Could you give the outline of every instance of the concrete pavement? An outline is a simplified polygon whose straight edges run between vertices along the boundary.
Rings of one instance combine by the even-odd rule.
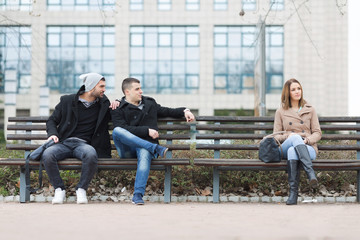
[[[360,235],[359,219],[360,215],[360,205],[351,203],[338,204],[313,203],[290,206],[274,203],[222,203],[218,204],[208,203],[147,203],[143,206],[136,206],[130,203],[116,203],[108,202],[79,205],[72,203],[66,203],[62,205],[52,205],[48,203],[4,203],[0,204],[0,238],[6,240],[31,239],[48,239],[52,240],[77,239],[97,240],[102,239],[204,239],[230,239],[234,240],[253,239],[281,239],[308,240],[359,239]]]

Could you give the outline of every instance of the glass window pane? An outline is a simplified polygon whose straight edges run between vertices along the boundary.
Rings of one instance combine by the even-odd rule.
[[[61,45],[64,46],[73,46],[74,44],[74,34],[70,33],[65,33],[61,34]]]
[[[105,39],[108,39],[108,45],[111,45],[114,40],[114,29],[111,27],[72,26],[65,26],[53,27],[47,27],[48,40],[47,47],[48,45],[47,52],[48,62],[53,61],[60,70],[56,73],[52,72],[47,72],[47,80],[51,89],[60,91],[62,93],[73,92],[77,91],[81,83],[77,77],[81,74],[90,71],[99,73],[110,78],[113,77],[115,69],[114,63],[115,55],[114,46],[106,46]],[[107,88],[111,89],[115,87],[107,82]],[[56,84],[49,81],[55,81],[54,78],[62,82]],[[54,68],[54,64],[51,64],[47,69]],[[55,78],[54,73],[58,76]],[[80,3],[84,4],[84,1]]]
[[[131,46],[143,46],[143,34],[131,34]]]
[[[241,45],[241,34],[239,33],[229,33],[228,36],[228,45],[231,46],[236,46],[240,47]]]
[[[189,75],[191,76],[187,76],[186,81],[187,86],[191,88],[198,88],[199,86],[199,77],[196,75]]]
[[[158,58],[158,49],[156,48],[145,48],[145,60],[157,60]]]
[[[173,50],[172,59],[177,60],[184,60],[185,58],[185,49],[183,48],[174,48],[173,47],[172,52]]]
[[[145,36],[143,46],[144,58],[136,56],[138,46],[130,44],[130,65],[133,65],[135,60],[142,61],[144,68],[144,73],[138,73],[134,68],[134,66],[130,66],[130,76],[144,76],[142,84],[145,92],[152,93],[189,93],[195,90],[188,91],[189,86],[185,84],[185,75],[190,74],[198,77],[199,71],[199,28],[193,26],[189,27],[179,26],[151,26],[147,27],[130,27],[130,32],[132,35],[137,34]],[[183,86],[183,89],[174,88],[174,81],[178,81],[182,80],[182,84],[177,82],[177,86]],[[158,80],[162,83],[157,84]]]
[[[2,70],[2,74],[0,71],[0,77],[4,75],[4,70],[12,69],[16,71],[17,77],[17,91],[20,93],[27,93],[31,85],[31,58],[32,44],[31,37],[32,31],[30,27],[26,26],[21,27],[17,26],[0,26],[0,69]],[[22,3],[18,1],[6,2],[9,3],[13,3],[14,9],[18,10],[19,4]],[[4,93],[4,83],[2,79],[0,79],[0,93]],[[7,8],[10,10],[13,8]]]
[[[48,0],[47,2],[47,6],[48,10],[61,11],[59,10],[72,11],[83,11],[94,10],[109,11],[114,10],[115,4],[115,0]]]
[[[199,44],[199,35],[197,34],[187,34],[187,45],[190,46],[198,46]]]
[[[172,67],[172,73],[175,74],[185,74],[186,70],[185,72],[185,62],[181,61],[175,61],[177,62],[173,62]]]
[[[104,46],[115,46],[115,35],[113,34],[103,34],[103,38]]]
[[[172,40],[173,46],[180,46],[184,47],[185,45],[185,34],[183,33],[174,33],[173,36]]]
[[[223,46],[227,45],[227,34],[215,34],[215,40],[214,38],[215,44],[215,46]]]
[[[136,48],[131,48],[130,51],[130,58],[133,60],[141,60],[145,57],[143,55],[144,53],[143,48],[138,47]]]
[[[86,34],[76,34],[75,37],[76,45],[79,46],[87,46],[88,44],[88,35]]]
[[[161,60],[171,60],[171,56],[172,56],[171,52],[171,48],[159,48],[158,55],[158,59]]]
[[[92,46],[102,46],[102,37],[101,33],[91,33],[93,34],[89,34],[89,45]]]
[[[145,46],[154,47],[156,47],[158,42],[158,34],[156,33],[146,33],[145,36]]]
[[[241,93],[242,89],[253,89],[254,62],[255,50],[255,46],[253,46],[255,38],[255,26],[214,26],[214,87],[215,92],[224,93]],[[283,63],[284,59],[283,26],[267,26],[265,30],[266,34],[266,69],[267,81],[269,82],[271,78],[270,76],[280,76],[276,86],[283,83]],[[268,91],[279,88],[274,85],[268,86]]]
[[[171,35],[169,34],[159,34],[159,46],[171,46]]]
[[[153,61],[146,61],[145,64],[145,72],[149,74],[149,73],[152,74],[156,74],[157,72],[157,62]]]

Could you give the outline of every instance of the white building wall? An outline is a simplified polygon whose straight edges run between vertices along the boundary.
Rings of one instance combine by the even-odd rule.
[[[266,18],[266,25],[284,25],[284,80],[291,78],[297,78],[303,85],[305,98],[314,105],[320,115],[344,115],[348,114],[347,35],[347,15],[341,15],[334,1],[323,0],[311,1],[294,1],[297,8],[297,13],[293,1],[285,0],[285,11],[267,11],[270,1],[259,1],[256,12],[248,12],[242,17],[238,14],[241,8],[241,0],[229,0],[228,11],[214,11],[212,0],[200,0],[200,11],[185,11],[185,0],[172,0],[172,11],[157,11],[157,0],[144,0],[144,11],[129,11],[128,1],[119,1],[114,11],[107,12],[95,11],[74,12],[70,11],[46,11],[46,1],[36,1],[32,12],[7,11],[2,13],[9,19],[15,19],[19,23],[32,26],[32,52],[33,56],[32,71],[32,87],[30,93],[18,95],[17,102],[18,108],[31,110],[31,115],[38,115],[38,108],[39,86],[46,84],[46,25],[115,25],[116,37],[115,77],[116,83],[114,92],[107,94],[110,100],[122,97],[121,80],[129,76],[129,29],[131,25],[194,25],[199,26],[200,36],[200,86],[198,94],[151,94],[160,104],[171,107],[182,106],[198,110],[200,115],[212,115],[215,109],[253,109],[254,99],[252,91],[245,91],[241,94],[214,94],[213,77],[213,26],[218,25],[255,25],[260,15]],[[273,93],[266,96],[267,108],[274,110],[280,105],[280,93]],[[54,92],[50,92],[50,108],[54,108],[59,101],[61,94]],[[15,25],[12,21],[4,20],[0,25]]]

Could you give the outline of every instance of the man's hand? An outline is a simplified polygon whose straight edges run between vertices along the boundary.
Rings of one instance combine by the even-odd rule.
[[[186,119],[187,122],[191,122],[195,120],[195,118],[193,114],[192,114],[190,110],[186,111],[185,111],[184,115]]]
[[[153,129],[150,129],[149,127],[149,136],[154,139],[155,139],[159,138],[159,134],[158,131],[157,131]]]
[[[116,100],[115,100],[111,102],[109,108],[112,108],[110,109],[115,110],[120,104],[120,102]]]
[[[55,142],[53,143],[57,143],[59,140],[57,136],[55,135],[50,136],[47,140],[51,140],[51,139]]]

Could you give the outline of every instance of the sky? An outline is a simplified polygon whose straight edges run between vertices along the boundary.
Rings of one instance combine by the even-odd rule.
[[[348,50],[349,54],[349,72],[348,70],[349,76],[349,116],[360,116],[360,26],[359,28],[360,22],[360,0],[348,0],[349,26],[349,46]]]

